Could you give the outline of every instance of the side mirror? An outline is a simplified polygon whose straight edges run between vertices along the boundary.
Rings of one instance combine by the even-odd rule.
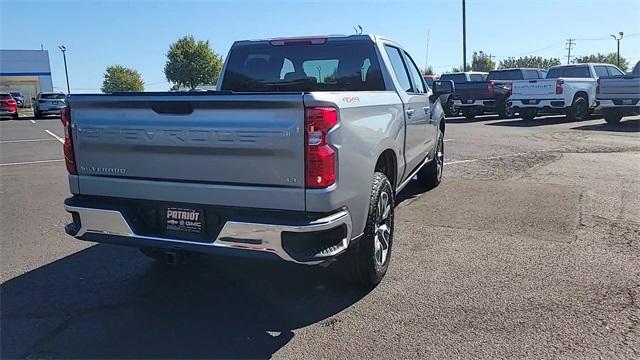
[[[433,96],[438,97],[442,95],[449,94],[453,93],[455,91],[455,87],[453,81],[449,80],[443,80],[445,81],[437,80],[439,81],[434,81],[432,88],[433,94]]]
[[[35,102],[36,101],[35,97],[32,97],[31,100],[33,102]]]

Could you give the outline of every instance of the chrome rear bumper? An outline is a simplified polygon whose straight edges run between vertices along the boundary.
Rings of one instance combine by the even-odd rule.
[[[352,229],[351,217],[348,211],[344,209],[325,217],[310,222],[304,225],[275,224],[227,221],[213,242],[201,242],[136,234],[121,212],[117,210],[112,210],[65,205],[65,210],[75,215],[74,223],[79,222],[79,228],[71,229],[67,226],[67,233],[81,240],[101,242],[112,242],[108,239],[118,240],[113,242],[133,246],[144,246],[177,249],[183,248],[194,251],[207,252],[216,248],[224,248],[271,253],[286,261],[311,265],[320,263],[341,253],[347,248],[351,239]],[[332,247],[311,259],[297,260],[283,246],[282,233],[309,233],[320,232],[338,228],[343,226],[346,228],[345,235],[336,246]]]

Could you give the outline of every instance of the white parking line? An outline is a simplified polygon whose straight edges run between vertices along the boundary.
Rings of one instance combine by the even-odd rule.
[[[30,122],[34,124],[36,124],[35,120],[31,119],[30,118]]]
[[[52,136],[56,139],[62,143],[64,143],[64,139],[61,138],[52,132],[48,130],[43,130],[47,133]]]
[[[60,162],[65,160],[63,159],[53,159],[51,160],[42,160],[34,161],[20,162],[8,163],[4,163],[0,164],[0,166],[7,166],[22,165],[37,164],[41,163]]]
[[[453,141],[456,139],[444,139],[443,142],[448,142]]]
[[[11,143],[33,142],[48,141],[55,141],[56,139],[47,138],[45,139],[30,139],[16,140],[12,140],[0,141],[0,144]]]

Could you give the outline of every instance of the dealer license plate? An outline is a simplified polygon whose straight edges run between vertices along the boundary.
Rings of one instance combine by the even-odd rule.
[[[166,211],[166,230],[188,233],[201,233],[203,229],[204,218],[202,210],[185,208],[169,207]]]

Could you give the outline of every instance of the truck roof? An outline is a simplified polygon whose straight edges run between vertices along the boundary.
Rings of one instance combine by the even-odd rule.
[[[488,72],[471,71],[468,71],[464,72],[453,72],[442,74],[445,75],[464,74],[488,74]]]
[[[515,68],[507,68],[491,70],[491,72],[505,71],[518,70],[541,70],[540,68],[526,67],[517,67]]]
[[[564,67],[579,66],[586,65],[597,66],[602,65],[611,66],[615,66],[614,64],[604,63],[577,63],[575,64],[570,64],[558,65],[550,67],[550,69],[553,68]]]
[[[263,39],[243,40],[235,41],[233,45],[235,46],[262,43],[283,44],[289,42],[297,43],[302,42],[311,42],[318,41],[319,44],[322,41],[342,41],[347,40],[352,41],[356,40],[376,42],[379,39],[385,39],[377,35],[371,34],[343,35],[345,34],[333,34],[331,35],[298,36],[288,37],[283,37]],[[391,41],[386,39],[384,40]]]

